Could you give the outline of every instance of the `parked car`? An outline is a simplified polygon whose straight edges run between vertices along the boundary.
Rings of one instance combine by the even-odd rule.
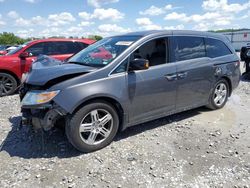
[[[51,129],[56,123],[65,120],[66,135],[73,146],[83,152],[91,152],[102,148],[110,144],[117,132],[131,126],[172,114],[205,105],[212,109],[219,109],[223,107],[234,89],[238,86],[240,78],[239,59],[230,43],[225,36],[211,33],[190,31],[145,31],[110,37],[104,39],[86,48],[69,59],[66,64],[54,63],[49,66],[49,61],[39,61],[33,64],[31,72],[27,76],[20,91],[22,114],[22,123],[46,130]],[[92,56],[98,49],[104,49],[112,54],[108,59],[98,55]]]
[[[9,53],[10,51],[14,50],[18,47],[20,46],[18,45],[13,45],[15,46],[11,46],[7,48],[6,47],[6,52]]]
[[[246,46],[245,46],[241,48],[240,55],[241,61],[244,61],[245,63],[245,73],[250,73],[250,45]]]
[[[30,68],[32,63],[36,58],[40,54],[42,54],[50,56],[60,60],[64,60],[68,58],[74,54],[80,51],[89,45],[96,41],[89,39],[44,39],[42,40],[36,40],[28,42],[16,48],[5,55],[0,57],[0,96],[4,96],[6,95],[13,94],[20,83],[21,78],[23,73],[28,72]]]
[[[7,54],[7,50],[5,50],[11,46],[8,45],[0,45],[0,56]]]

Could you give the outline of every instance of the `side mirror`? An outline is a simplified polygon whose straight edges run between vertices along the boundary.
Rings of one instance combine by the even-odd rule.
[[[149,68],[149,61],[145,59],[137,58],[133,60],[132,60],[129,65],[129,72],[135,71],[138,70],[145,70]]]
[[[23,59],[24,59],[30,56],[30,53],[28,52],[23,52],[18,56]]]

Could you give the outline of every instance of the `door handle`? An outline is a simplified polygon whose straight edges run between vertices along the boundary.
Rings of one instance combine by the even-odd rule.
[[[187,72],[182,72],[177,74],[178,78],[179,79],[183,79],[187,77]]]
[[[168,81],[172,81],[177,80],[177,75],[175,74],[169,74],[164,76]]]

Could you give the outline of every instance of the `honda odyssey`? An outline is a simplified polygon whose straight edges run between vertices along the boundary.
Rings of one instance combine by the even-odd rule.
[[[225,36],[213,33],[190,31],[147,31],[143,32],[135,32],[123,35],[107,37],[84,49],[72,57],[66,63],[54,62],[51,60],[34,62],[31,70],[26,76],[20,92],[22,104],[22,123],[47,130],[51,129],[56,123],[65,121],[66,134],[69,141],[74,147],[83,152],[91,152],[109,145],[119,130],[123,130],[128,127],[172,114],[202,106],[206,106],[213,110],[222,108],[226,103],[233,90],[238,86],[240,78],[239,59],[229,41]]]

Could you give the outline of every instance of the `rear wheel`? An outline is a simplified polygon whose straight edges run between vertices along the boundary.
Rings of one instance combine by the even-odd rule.
[[[0,73],[0,97],[12,94],[14,93],[17,87],[17,82],[15,78],[11,75],[6,73]]]
[[[116,111],[113,106],[105,102],[95,102],[88,104],[76,112],[73,116],[69,118],[66,124],[66,134],[69,140],[73,146],[82,152],[90,152],[101,149],[111,143],[117,132],[118,131],[119,121],[118,115]]]
[[[212,93],[211,94],[209,100],[209,105],[207,107],[213,110],[223,108],[226,103],[228,99],[229,93],[229,86],[228,82],[224,79],[221,79],[216,83]]]

